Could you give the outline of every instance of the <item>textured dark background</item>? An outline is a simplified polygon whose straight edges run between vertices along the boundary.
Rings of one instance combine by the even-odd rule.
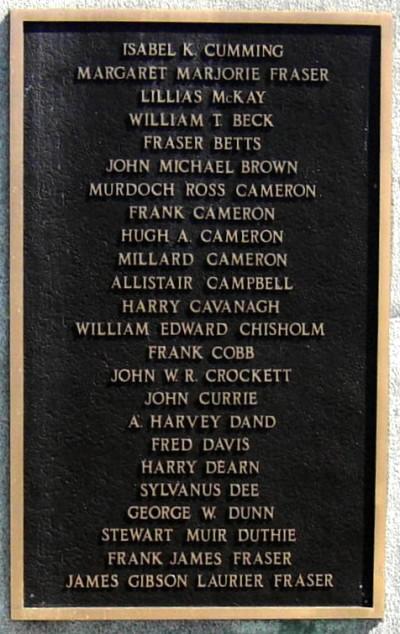
[[[376,294],[378,219],[378,137],[379,33],[377,29],[313,27],[190,27],[157,26],[31,26],[26,34],[25,222],[26,514],[26,605],[255,605],[369,605],[371,601],[375,402]],[[118,64],[120,42],[137,37],[139,32],[150,39],[194,40],[211,37],[253,41],[278,40],[284,42],[286,52],[282,65],[318,65],[330,67],[331,84],[275,86],[270,91],[271,112],[275,113],[276,129],[266,134],[265,157],[300,159],[301,180],[318,183],[321,198],[313,202],[277,202],[277,227],[285,228],[290,274],[298,289],[282,299],[281,319],[326,320],[327,338],[320,340],[257,340],[257,359],[253,367],[293,367],[293,383],[283,388],[266,386],[259,411],[277,414],[281,423],[273,433],[250,433],[253,448],[246,457],[263,459],[262,502],[277,506],[276,526],[296,526],[300,539],[293,549],[294,571],[328,571],[336,574],[335,592],[209,592],[66,592],[62,590],[65,574],[105,572],[98,537],[101,526],[125,526],[124,509],[135,500],[136,464],[147,451],[147,438],[126,432],[127,418],[138,409],[142,389],[106,387],[110,368],[143,364],[145,343],[138,340],[100,341],[75,339],[71,325],[75,319],[117,319],[119,298],[109,291],[118,244],[118,231],[126,221],[126,203],[119,201],[87,201],[87,182],[101,180],[107,158],[137,155],[138,133],[125,126],[126,113],[135,106],[133,83],[74,83],[74,69],[77,64]],[[194,296],[200,295],[202,272],[199,268]],[[198,261],[203,251],[196,245]]]

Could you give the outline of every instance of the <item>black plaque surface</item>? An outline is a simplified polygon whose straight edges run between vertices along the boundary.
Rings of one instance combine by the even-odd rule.
[[[199,608],[195,618],[244,618],[286,616],[378,616],[382,600],[382,509],[376,507],[376,483],[383,494],[384,408],[386,271],[385,178],[383,171],[382,22],[321,21],[312,24],[263,19],[253,24],[226,18],[214,24],[198,18],[163,21],[75,19],[67,22],[40,17],[19,22],[23,29],[23,224],[16,229],[23,238],[23,387],[23,459],[18,460],[24,515],[16,514],[23,546],[16,545],[15,618],[188,618],[187,608]]]

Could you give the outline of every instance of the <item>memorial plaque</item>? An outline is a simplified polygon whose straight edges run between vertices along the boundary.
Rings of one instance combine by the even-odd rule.
[[[385,519],[390,172],[390,16],[372,14],[179,12],[42,11],[13,13],[11,21],[11,287],[12,618],[20,619],[179,619],[376,618],[383,614],[383,540]]]

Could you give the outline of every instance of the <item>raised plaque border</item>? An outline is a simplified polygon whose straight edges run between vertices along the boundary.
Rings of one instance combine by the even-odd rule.
[[[91,9],[87,10],[11,10],[10,29],[10,375],[10,469],[11,521],[10,531],[11,587],[11,619],[16,620],[184,620],[331,619],[382,619],[384,612],[384,562],[387,491],[388,386],[389,372],[390,260],[391,146],[392,17],[389,13],[224,11],[126,10]],[[24,488],[23,484],[24,454],[24,364],[23,297],[24,272],[23,267],[23,230],[24,210],[23,206],[24,52],[24,23],[29,22],[108,22],[248,23],[379,26],[381,30],[380,173],[380,185],[378,325],[377,386],[377,414],[373,599],[373,607],[348,606],[332,607],[211,607],[56,607],[28,608],[24,606],[24,531]]]

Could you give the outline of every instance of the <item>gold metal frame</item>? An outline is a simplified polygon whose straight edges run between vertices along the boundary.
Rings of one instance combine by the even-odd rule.
[[[392,20],[390,15],[381,13],[261,12],[226,11],[118,10],[61,10],[19,10],[11,12],[10,171],[10,299],[11,317],[10,321],[11,455],[11,618],[19,620],[168,620],[317,619],[382,618],[384,609],[384,549],[387,477],[388,364],[390,289],[391,125],[391,67]],[[374,551],[373,606],[301,607],[174,607],[59,607],[29,608],[24,606],[23,535],[24,501],[23,474],[23,416],[24,375],[23,290],[24,277],[23,264],[23,122],[24,109],[23,96],[24,82],[23,43],[24,23],[29,21],[102,22],[107,21],[237,23],[272,23],[371,26],[381,26],[381,104],[379,302],[377,389],[377,419],[375,528]]]

